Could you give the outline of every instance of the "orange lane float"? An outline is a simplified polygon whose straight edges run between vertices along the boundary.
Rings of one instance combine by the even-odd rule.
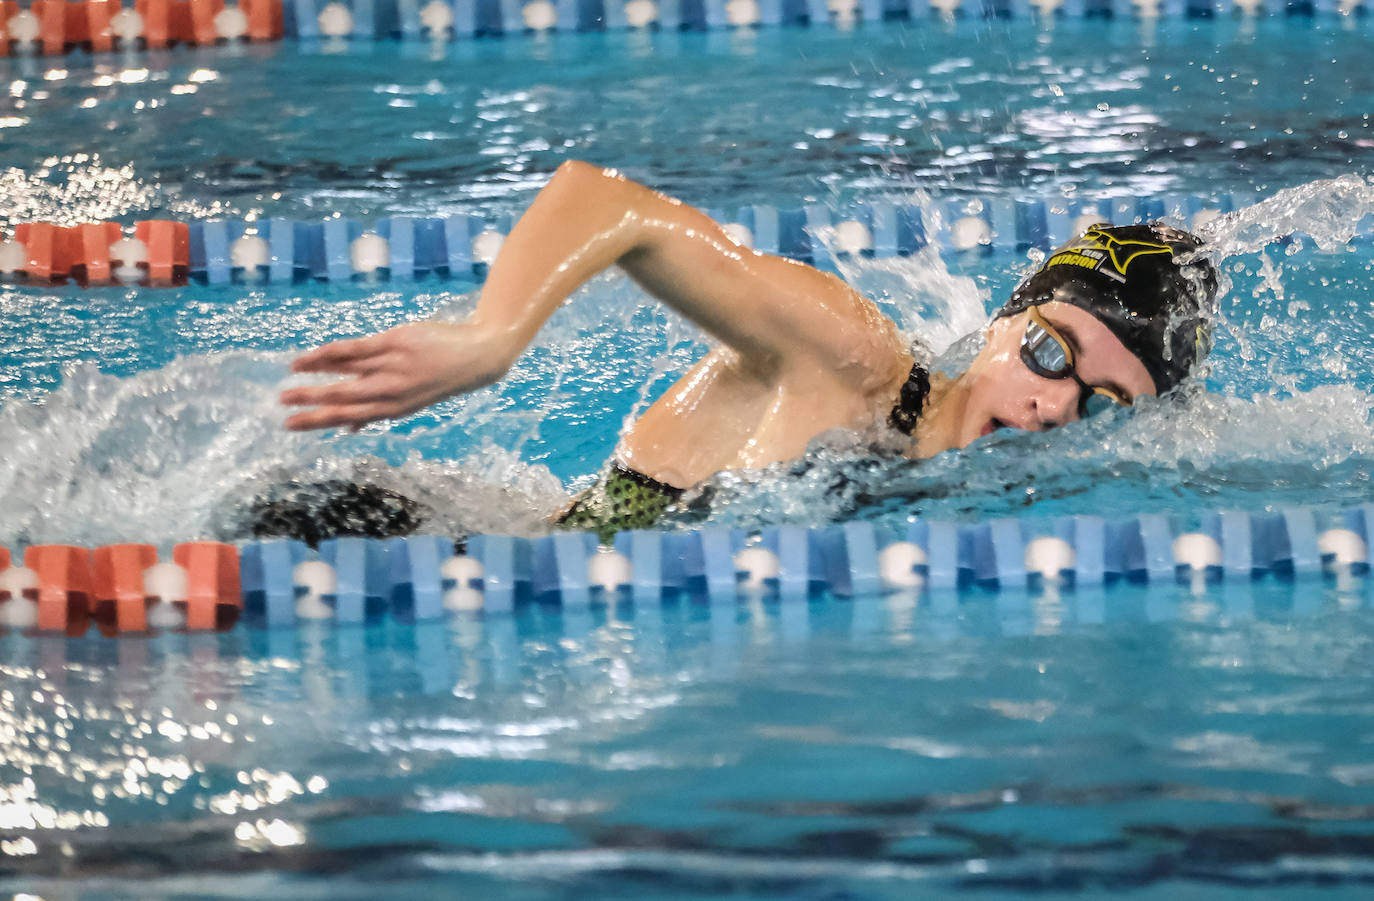
[[[39,281],[63,280],[71,271],[70,231],[48,223],[22,223],[14,227],[15,238],[27,251],[25,273],[29,278]]]
[[[102,633],[111,636],[119,633],[147,631],[148,594],[144,583],[146,571],[158,562],[157,550],[154,546],[145,544],[118,544],[96,548],[92,554],[93,586],[91,597],[91,613]]]
[[[110,246],[122,238],[122,228],[116,223],[107,223],[84,224],[72,227],[69,245],[72,249],[71,268],[73,277],[83,284],[101,284],[111,281],[112,263],[110,256]]]
[[[242,608],[239,553],[236,547],[230,544],[208,541],[180,543],[173,548],[173,561],[187,571],[187,614],[186,629],[191,630],[222,630],[230,628],[236,623]]]
[[[42,631],[61,632],[76,636],[84,634],[89,624],[92,581],[90,552],[85,548],[66,545],[40,545],[29,547],[25,553],[25,566],[34,571],[38,581],[38,615],[37,628]]]
[[[188,276],[190,259],[189,252],[190,241],[188,224],[164,220],[150,220],[137,223],[135,227],[135,237],[147,246],[147,267],[151,283],[161,285],[185,282]]]

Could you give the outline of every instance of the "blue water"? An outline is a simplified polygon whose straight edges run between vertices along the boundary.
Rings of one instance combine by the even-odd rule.
[[[319,46],[179,51],[137,57],[0,62],[11,89],[0,100],[0,164],[50,184],[73,166],[89,177],[74,193],[103,209],[208,214],[216,210],[306,217],[518,212],[564,158],[583,158],[614,166],[704,207],[838,201],[921,188],[977,197],[1246,192],[1261,193],[1368,168],[1374,77],[1362,63],[1371,34],[1363,17],[1257,21],[1168,20],[1151,27],[1132,21],[1060,21],[1049,31],[1027,22],[898,23],[846,33],[827,28],[698,34],[558,34],[539,40],[456,43],[435,60],[426,46],[363,42],[332,54]],[[0,201],[0,216],[49,206],[19,190]],[[90,178],[89,160],[71,161],[74,153],[96,157],[120,190]]]
[[[1367,877],[1374,781],[1368,750],[1374,634],[1362,594],[1346,597],[1315,583],[1262,585],[1196,599],[1185,589],[1123,587],[1051,600],[1023,596],[710,604],[688,600],[579,614],[534,606],[516,617],[423,626],[110,641],[6,641],[0,717],[12,799],[0,806],[5,827],[36,842],[0,886],[65,897],[412,897],[496,892],[505,897],[903,897],[958,889],[975,895],[1134,891],[1145,897],[1346,885],[1354,892]]]
[[[1271,578],[1207,589],[1119,584],[1094,592],[868,598],[599,605],[584,616],[537,604],[508,619],[109,641],[0,636],[0,890],[64,898],[752,897],[1093,896],[1363,895],[1373,872],[1369,588]],[[480,213],[498,222],[521,208],[563,158],[590,157],[703,206],[821,201],[839,213],[866,199],[1028,199],[1231,192],[1247,203],[1292,188],[1352,226],[1369,211],[1321,180],[1368,173],[1371,82],[1364,20],[1134,22],[984,23],[698,35],[580,35],[451,46],[443,58],[398,45],[172,52],[133,60],[0,61],[0,221],[102,216],[297,216]],[[274,401],[290,351],[425,315],[461,315],[475,299],[467,282],[108,289],[0,288],[0,543],[170,541],[217,531],[254,488],[290,472],[360,470],[432,503],[445,531],[533,531],[609,454],[622,421],[700,355],[700,337],[650,305],[624,279],[597,279],[559,312],[507,383],[361,435],[286,436]],[[1326,251],[1305,236],[1234,254],[1213,366],[1196,391],[1124,416],[1044,435],[1002,435],[920,466],[874,456],[852,435],[822,441],[803,462],[719,479],[706,523],[745,526],[867,518],[894,533],[914,514],[961,518],[1170,511],[1185,528],[1205,509],[1317,505],[1323,525],[1338,507],[1371,499],[1374,326],[1368,237]],[[936,254],[847,265],[843,274],[913,330],[951,319],[977,324],[1031,263],[1024,254]],[[1305,206],[1300,232],[1330,224]]]

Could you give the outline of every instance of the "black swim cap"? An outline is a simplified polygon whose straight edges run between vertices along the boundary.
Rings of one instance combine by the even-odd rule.
[[[1013,315],[1030,307],[1054,301],[1072,304],[1093,314],[1144,364],[1161,395],[1179,383],[1210,350],[1217,280],[1215,268],[1204,257],[1181,264],[1175,259],[1197,250],[1203,244],[1197,237],[1159,222],[1122,226],[1098,225],[1054,251],[1043,266],[1020,285],[994,318]]]

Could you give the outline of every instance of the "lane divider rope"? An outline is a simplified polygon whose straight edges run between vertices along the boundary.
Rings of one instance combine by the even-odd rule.
[[[43,222],[19,223],[0,239],[0,280],[19,283],[138,284],[169,287],[192,281],[211,284],[389,279],[400,282],[433,277],[481,281],[511,226],[511,216],[489,218],[462,214],[439,218],[389,217],[368,224],[340,217],[311,223],[285,218],[183,222],[148,220],[125,225],[108,221],[65,227]],[[833,269],[837,257],[903,257],[934,243],[943,251],[965,254],[1051,249],[1094,223],[1124,224],[1167,218],[1193,227],[1254,200],[1235,193],[1210,196],[1119,197],[1096,200],[948,200],[933,211],[886,201],[860,203],[840,213],[818,204],[789,209],[763,205],[708,211],[740,244]],[[1373,215],[1359,225],[1361,236],[1374,234]]]
[[[93,627],[106,636],[167,631],[226,631],[242,625],[263,629],[290,628],[310,619],[341,625],[433,621],[458,613],[509,614],[522,604],[556,602],[566,610],[583,609],[626,595],[636,603],[655,603],[674,595],[724,602],[765,593],[793,605],[824,589],[840,597],[922,591],[950,598],[969,591],[1015,592],[1101,589],[1123,580],[1163,585],[1182,584],[1200,596],[1214,583],[1333,578],[1343,591],[1367,573],[1374,504],[1363,504],[1334,514],[1295,507],[1275,513],[1210,512],[1185,531],[1182,518],[1150,513],[1114,520],[1090,514],[1047,519],[996,518],[970,524],[914,519],[900,535],[868,521],[822,527],[776,526],[754,534],[718,527],[681,532],[625,531],[603,546],[592,533],[565,532],[532,539],[482,534],[457,543],[448,537],[427,535],[388,539],[338,538],[322,542],[317,551],[286,538],[236,545],[207,541],[178,543],[163,562],[152,544],[118,544],[91,549],[67,545],[30,545],[19,558],[0,547],[0,630],[82,636]]]
[[[1356,15],[1369,0],[450,0],[285,0],[138,0],[126,6],[119,0],[29,0],[0,0],[0,55],[62,54],[78,47],[95,52],[163,48],[173,44],[208,45],[238,41],[399,39],[437,42],[557,31],[568,32],[644,28],[697,30],[808,25],[848,29],[861,22],[873,26],[890,19],[928,20],[932,18],[1003,19],[1041,17],[1133,19]]]

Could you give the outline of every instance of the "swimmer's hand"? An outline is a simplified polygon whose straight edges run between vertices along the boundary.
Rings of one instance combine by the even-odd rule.
[[[514,360],[488,330],[470,322],[460,323],[426,321],[403,325],[370,337],[332,342],[293,360],[291,370],[300,373],[335,373],[349,377],[330,384],[287,389],[278,396],[282,405],[313,408],[294,414],[285,421],[286,428],[296,431],[335,427],[356,428],[373,421],[403,417],[454,394],[475,390],[498,381]]]

